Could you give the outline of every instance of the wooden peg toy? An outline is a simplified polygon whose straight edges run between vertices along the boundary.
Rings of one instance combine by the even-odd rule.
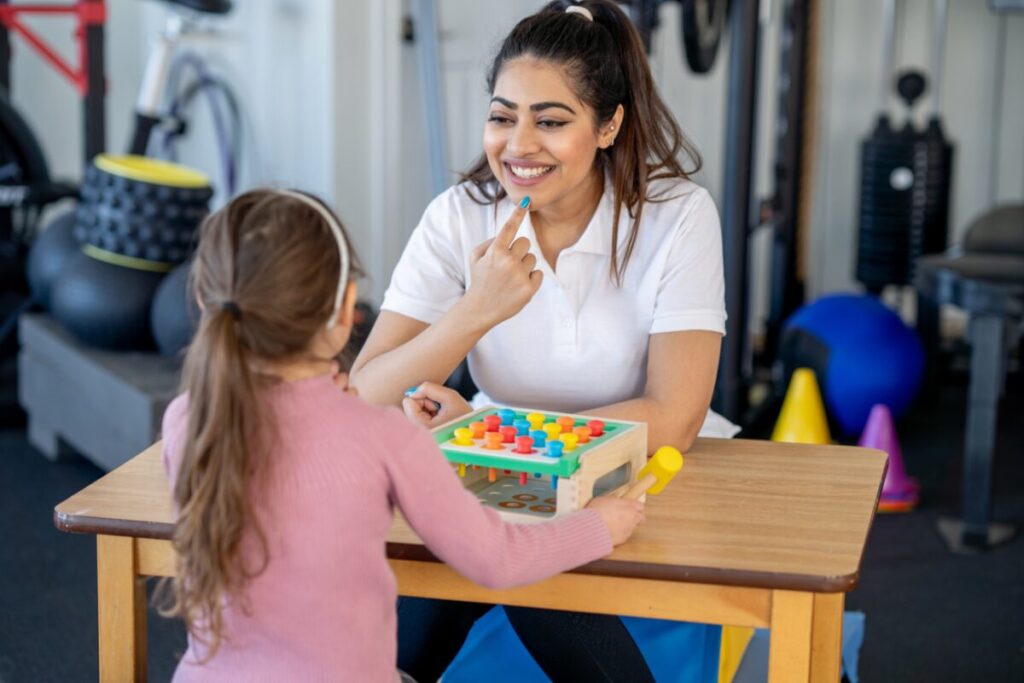
[[[647,426],[643,423],[620,420],[596,421],[592,417],[538,410],[534,408],[487,406],[434,428],[434,437],[445,457],[454,464],[465,488],[504,518],[522,523],[538,522],[582,509],[595,495],[601,495],[624,480],[632,482],[647,463]]]

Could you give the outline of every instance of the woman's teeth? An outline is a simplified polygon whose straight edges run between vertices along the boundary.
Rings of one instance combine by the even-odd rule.
[[[545,174],[552,170],[554,166],[536,167],[520,167],[509,164],[509,168],[514,175],[521,178],[535,178]]]

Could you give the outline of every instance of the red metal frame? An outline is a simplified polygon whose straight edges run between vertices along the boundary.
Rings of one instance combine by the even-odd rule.
[[[22,36],[48,62],[59,72],[71,81],[81,96],[85,96],[90,89],[85,32],[86,27],[105,24],[106,14],[104,0],[80,0],[70,5],[16,5],[0,4],[0,24]],[[19,20],[19,16],[25,14],[48,15],[72,15],[78,20],[74,33],[79,55],[79,64],[78,69],[69,64],[36,34]]]

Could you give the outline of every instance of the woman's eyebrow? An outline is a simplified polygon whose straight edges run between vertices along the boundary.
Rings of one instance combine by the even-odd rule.
[[[535,112],[550,108],[560,108],[565,110],[574,115],[577,113],[570,107],[563,103],[555,101],[545,101],[530,105],[529,109]],[[510,109],[515,110],[519,108],[517,104],[499,96],[496,96],[491,99],[492,104],[496,102]]]

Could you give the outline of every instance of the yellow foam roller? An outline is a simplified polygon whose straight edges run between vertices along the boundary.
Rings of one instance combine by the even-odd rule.
[[[151,184],[185,188],[200,188],[209,186],[209,179],[203,173],[175,163],[136,155],[120,155],[100,154],[93,161],[97,168],[113,175]]]

